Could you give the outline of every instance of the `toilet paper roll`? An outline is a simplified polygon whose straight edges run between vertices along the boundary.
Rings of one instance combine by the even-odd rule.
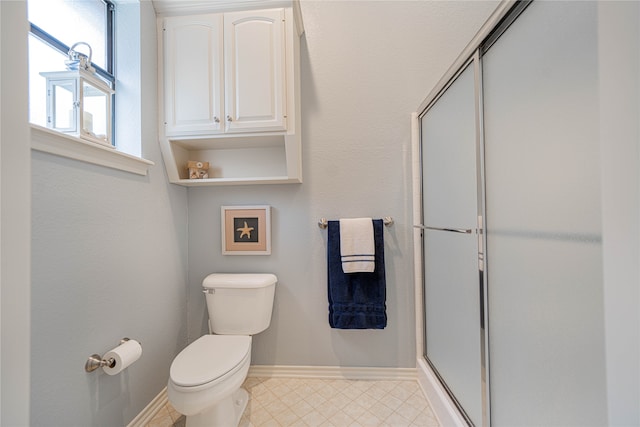
[[[108,361],[113,360],[113,362],[103,367],[104,372],[110,375],[116,375],[140,358],[142,351],[142,346],[136,341],[131,339],[103,355],[103,359]]]

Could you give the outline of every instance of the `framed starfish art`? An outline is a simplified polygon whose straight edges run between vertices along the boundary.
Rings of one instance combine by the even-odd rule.
[[[256,205],[254,206],[221,206],[222,246],[222,251],[223,255],[271,255],[270,206],[264,205]]]

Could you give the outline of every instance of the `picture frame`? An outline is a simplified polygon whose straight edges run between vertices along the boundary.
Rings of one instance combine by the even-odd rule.
[[[271,208],[267,205],[248,205],[246,206],[221,206],[221,215],[222,255],[271,255]]]

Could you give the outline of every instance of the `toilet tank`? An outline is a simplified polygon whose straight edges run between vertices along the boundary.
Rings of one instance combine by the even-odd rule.
[[[203,282],[203,291],[205,295],[211,330],[214,334],[227,335],[253,335],[263,331],[270,326],[275,289],[277,278],[274,274],[223,274],[217,273],[208,275]]]

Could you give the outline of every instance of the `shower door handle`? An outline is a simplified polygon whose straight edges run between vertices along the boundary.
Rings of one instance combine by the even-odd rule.
[[[419,225],[415,225],[412,227],[416,228],[429,230],[442,231],[458,233],[469,234],[473,233],[474,229],[447,228],[437,227],[426,226],[421,224]]]

